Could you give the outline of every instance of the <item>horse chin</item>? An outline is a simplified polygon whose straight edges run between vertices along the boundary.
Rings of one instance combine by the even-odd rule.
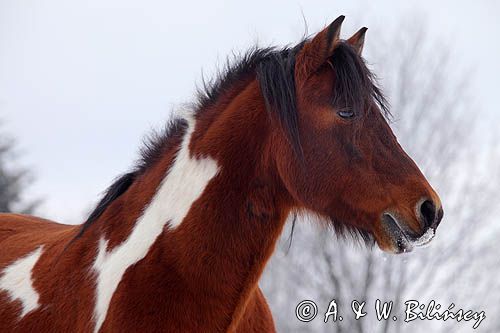
[[[331,228],[332,228],[337,236],[344,239],[349,239],[361,245],[365,245],[369,248],[373,247],[376,241],[374,235],[370,230],[366,230],[358,227],[354,223],[350,223],[345,219],[341,219],[333,215],[327,216],[321,216],[320,221],[324,222]]]
[[[435,237],[435,229],[429,228],[422,236],[417,236],[406,228],[404,223],[393,216],[393,215],[386,213],[382,215],[381,222],[382,228],[385,234],[382,241],[380,237],[376,237],[379,248],[384,251],[395,254],[408,253],[414,250],[414,248],[427,245]]]

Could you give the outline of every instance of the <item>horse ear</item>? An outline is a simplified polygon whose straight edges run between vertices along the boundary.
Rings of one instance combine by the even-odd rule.
[[[366,31],[369,29],[365,27],[363,27],[351,37],[347,40],[347,43],[351,45],[355,50],[358,55],[361,56],[363,49]]]
[[[337,18],[329,25],[321,31],[311,40],[307,42],[297,56],[296,61],[296,75],[299,79],[305,79],[317,70],[318,70],[320,66],[324,64],[333,53],[334,50],[338,44],[342,22],[343,22],[346,17],[342,15]]]

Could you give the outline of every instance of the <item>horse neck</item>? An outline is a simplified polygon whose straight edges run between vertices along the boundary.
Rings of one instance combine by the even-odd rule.
[[[176,148],[165,154],[162,159],[141,176],[122,197],[103,214],[101,228],[106,234],[101,237],[98,255],[94,265],[97,271],[107,272],[103,268],[112,261],[119,262],[124,269],[154,253],[161,253],[161,258],[156,259],[158,274],[171,275],[173,270],[186,283],[191,295],[208,295],[211,303],[224,312],[223,318],[241,315],[247,299],[255,288],[266,263],[273,251],[289,211],[289,200],[275,172],[269,154],[270,146],[267,114],[257,84],[254,80],[221,110],[214,107],[194,117],[188,117],[187,126]]]

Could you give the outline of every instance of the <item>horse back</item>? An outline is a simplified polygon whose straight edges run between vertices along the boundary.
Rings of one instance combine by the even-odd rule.
[[[31,252],[39,246],[54,246],[67,240],[69,241],[72,235],[76,234],[78,226],[60,224],[49,220],[27,215],[0,213],[0,249],[0,269],[17,259]]]

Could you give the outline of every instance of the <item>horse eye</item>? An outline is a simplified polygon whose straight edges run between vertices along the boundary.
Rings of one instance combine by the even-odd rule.
[[[342,110],[338,111],[338,115],[342,118],[346,119],[350,119],[354,117],[355,114],[354,113],[352,110],[346,109],[348,110]]]

